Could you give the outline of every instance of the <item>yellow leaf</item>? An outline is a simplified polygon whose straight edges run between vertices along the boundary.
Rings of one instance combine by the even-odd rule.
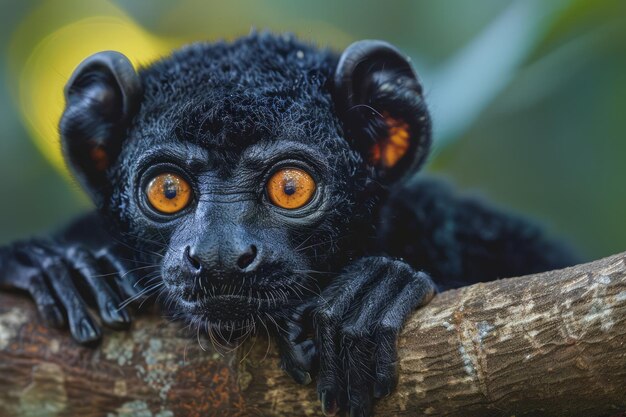
[[[224,3],[217,9],[220,14],[242,17],[228,25],[203,28],[203,35],[197,32],[198,21],[190,27],[188,33],[179,38],[158,36],[147,31],[117,6],[105,0],[47,0],[25,17],[12,37],[9,48],[9,72],[13,81],[10,87],[19,108],[22,119],[36,145],[55,167],[67,174],[59,144],[58,123],[64,107],[63,89],[74,68],[84,59],[94,53],[105,50],[116,50],[126,55],[135,66],[148,64],[158,58],[169,54],[171,50],[192,40],[220,37],[232,39],[245,33],[243,29],[252,27],[256,23],[272,27],[278,31],[290,31],[300,35],[305,39],[310,38],[312,32],[317,33],[316,40],[324,45],[344,46],[353,41],[351,37],[334,27],[319,21],[303,20],[295,16],[287,17],[266,8],[266,18],[259,17],[259,10],[250,7],[260,7],[258,3],[252,1],[243,16],[239,5]],[[184,10],[182,21],[206,13],[206,7],[216,8],[209,3],[197,2],[173,5],[167,15],[174,18]]]

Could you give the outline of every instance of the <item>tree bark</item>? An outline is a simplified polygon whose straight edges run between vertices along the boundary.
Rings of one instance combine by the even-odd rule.
[[[439,294],[429,305],[417,311],[407,324],[399,340],[400,376],[398,391],[377,403],[376,414],[382,416],[406,415],[467,416],[577,415],[594,416],[617,414],[626,410],[626,253],[587,264],[552,272],[479,284]],[[144,417],[254,415],[277,416],[321,415],[313,384],[305,387],[297,385],[279,369],[276,351],[263,339],[221,356],[206,345],[204,351],[175,324],[167,324],[161,316],[139,317],[129,332],[107,332],[99,349],[78,347],[66,333],[48,329],[41,324],[31,303],[23,297],[0,293],[0,416],[140,416]]]

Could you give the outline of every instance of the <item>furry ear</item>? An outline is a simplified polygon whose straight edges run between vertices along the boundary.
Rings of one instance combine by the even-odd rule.
[[[106,170],[115,160],[119,154],[129,124],[137,109],[141,96],[141,82],[130,61],[121,52],[105,51],[93,55],[85,59],[74,71],[65,88],[66,107],[60,121],[60,133],[65,159],[84,188],[90,193],[96,204],[100,204],[107,187]]]
[[[335,72],[333,96],[339,116],[342,122],[345,136],[373,168],[379,179],[389,182],[393,181],[417,171],[428,155],[431,141],[431,121],[422,94],[422,87],[407,58],[394,47],[386,42],[373,40],[364,40],[353,43],[341,55]]]

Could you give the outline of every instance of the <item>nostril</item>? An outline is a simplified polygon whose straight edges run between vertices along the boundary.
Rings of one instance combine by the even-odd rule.
[[[257,255],[257,249],[255,245],[251,245],[246,252],[240,255],[237,261],[237,264],[240,269],[245,269],[253,263]]]
[[[199,260],[190,253],[190,248],[191,247],[187,246],[184,251],[185,257],[189,263],[195,270],[199,271],[202,267],[202,266]]]

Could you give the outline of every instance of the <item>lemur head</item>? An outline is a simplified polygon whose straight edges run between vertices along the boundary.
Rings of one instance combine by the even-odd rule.
[[[314,294],[324,283],[325,272],[338,270],[371,239],[377,205],[384,189],[416,171],[425,159],[430,143],[430,123],[419,82],[407,59],[392,46],[381,41],[362,41],[351,45],[339,56],[299,42],[292,37],[261,34],[239,39],[232,43],[192,44],[136,72],[126,57],[116,52],[101,52],[86,59],[75,71],[65,88],[66,106],[60,125],[64,154],[72,170],[102,212],[138,254],[160,264],[161,273],[176,312],[190,320],[236,324],[262,317]]]

